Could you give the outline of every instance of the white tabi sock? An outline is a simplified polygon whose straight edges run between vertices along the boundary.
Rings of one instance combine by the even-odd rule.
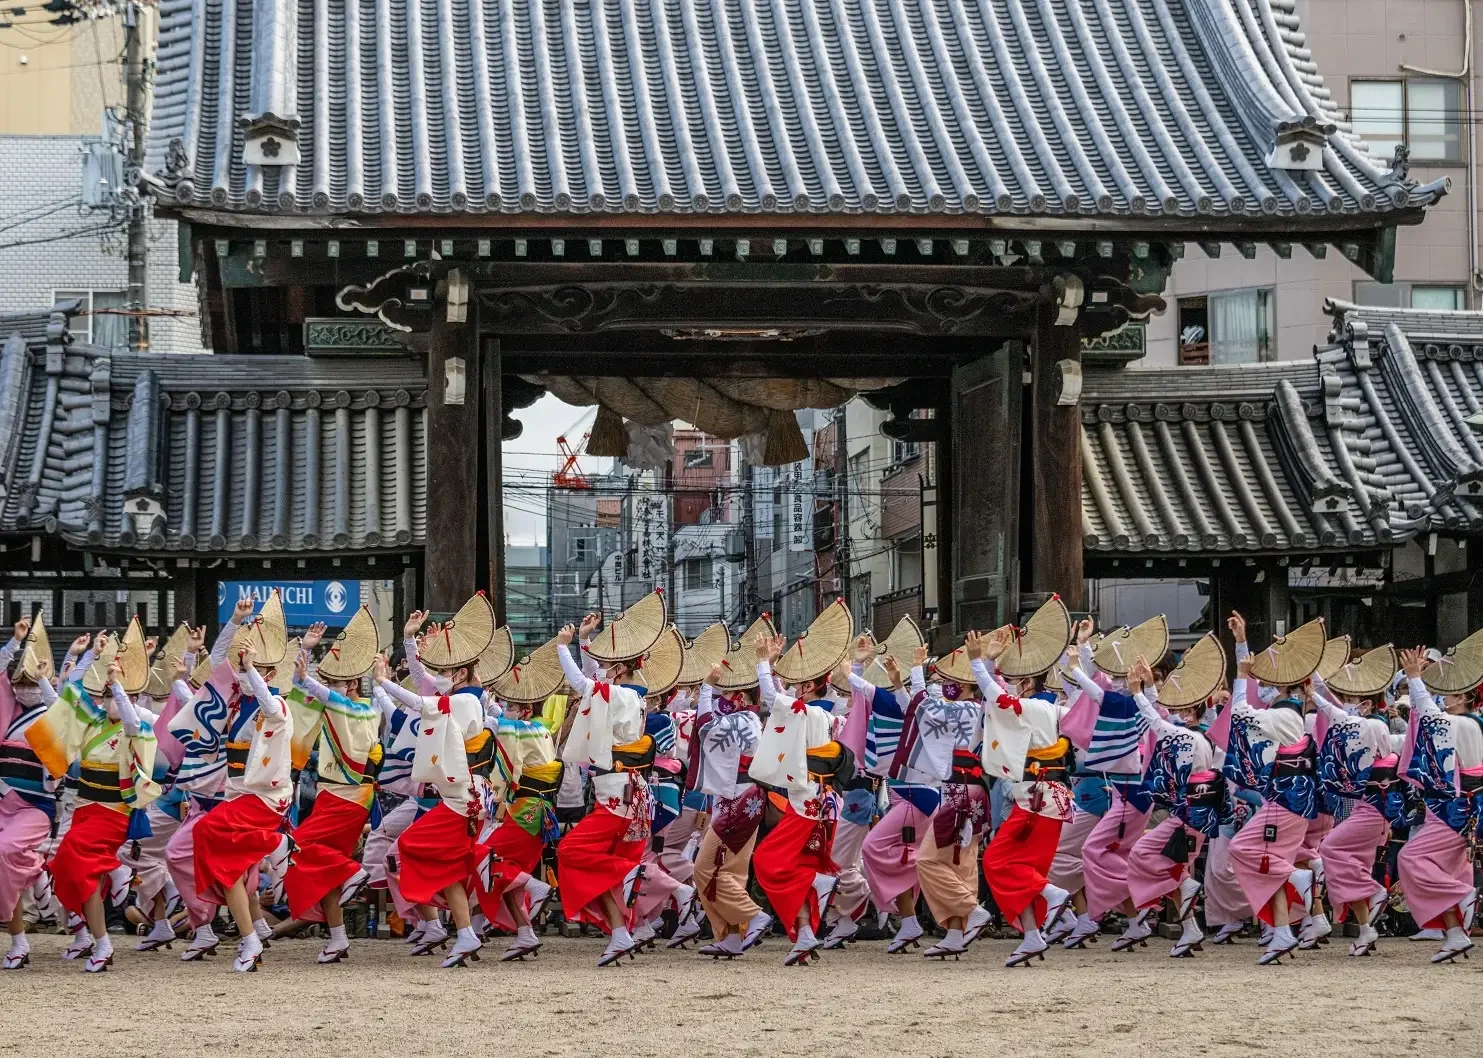
[[[437,934],[446,935],[446,931],[438,918],[435,917],[430,919],[424,919],[420,921],[420,925],[424,932],[425,939],[428,934]]]
[[[345,927],[342,925],[329,928],[330,943],[330,947],[335,948],[348,948],[348,936]]]
[[[1202,940],[1204,936],[1198,925],[1197,920],[1192,916],[1184,920],[1182,934],[1181,932],[1180,942],[1185,943],[1193,943]]]
[[[167,918],[160,918],[155,921],[152,927],[147,939],[173,939],[175,935],[175,930]]]
[[[1016,950],[1020,952],[1029,951],[1040,951],[1045,949],[1047,945],[1039,928],[1032,928],[1025,931],[1022,941]]]
[[[915,915],[902,916],[900,927],[896,937],[909,937],[921,935],[922,930]]]
[[[463,927],[458,929],[457,934],[457,947],[461,948],[468,947],[477,947],[481,944],[477,935],[471,927]]]
[[[731,933],[716,944],[717,947],[731,953],[740,955],[743,951],[743,937],[741,933]]]
[[[88,928],[84,926],[74,932],[70,947],[84,947],[88,944],[93,942],[93,938]]]
[[[96,940],[93,956],[94,959],[102,959],[112,955],[114,951],[113,945],[110,937],[105,933]]]
[[[632,936],[627,928],[622,925],[613,929],[608,950],[613,951],[625,950],[633,946],[634,942]]]
[[[254,931],[260,939],[265,940],[270,939],[272,935],[272,928],[266,923],[265,919],[257,919],[253,921],[253,927]]]
[[[11,936],[10,955],[21,955],[29,953],[30,949],[28,934],[22,933]]]
[[[1290,925],[1284,925],[1274,928],[1268,947],[1270,949],[1285,949],[1294,946],[1296,941]]]
[[[956,949],[964,947],[964,937],[962,929],[949,929],[946,934],[942,942],[943,947]]]
[[[218,939],[214,932],[212,926],[208,923],[197,928],[192,941],[192,946],[199,947],[206,947],[218,942]]]
[[[816,944],[817,940],[810,925],[799,926],[795,948],[800,948],[810,947]]]
[[[1463,930],[1459,927],[1452,927],[1447,929],[1446,934],[1445,947],[1449,949],[1459,949],[1467,946],[1469,942],[1467,937]]]
[[[518,928],[516,937],[517,943],[523,946],[536,946],[540,943],[536,934],[532,926],[526,925]]]

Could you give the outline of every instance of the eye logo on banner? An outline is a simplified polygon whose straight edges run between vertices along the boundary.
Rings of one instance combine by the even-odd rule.
[[[325,587],[323,594],[323,600],[326,609],[335,614],[341,614],[345,609],[348,598],[348,594],[343,584],[338,581],[331,581]]]

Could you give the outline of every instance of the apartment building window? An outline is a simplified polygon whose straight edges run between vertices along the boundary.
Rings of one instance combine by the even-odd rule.
[[[1465,290],[1462,284],[1442,284],[1401,282],[1381,283],[1370,281],[1356,281],[1354,285],[1354,299],[1357,304],[1393,308],[1406,307],[1431,310],[1463,310],[1466,306]]]
[[[686,591],[703,591],[713,588],[713,559],[709,557],[686,559],[683,564],[683,583]]]
[[[914,458],[919,454],[920,447],[917,441],[900,441],[892,441],[892,461],[896,463],[904,462]]]
[[[1275,330],[1274,291],[1270,288],[1246,288],[1178,299],[1180,363],[1193,365],[1206,364],[1222,365],[1260,362],[1274,359],[1273,334]]]
[[[592,561],[596,558],[596,540],[593,536],[573,534],[569,539],[568,544],[569,561],[577,563],[584,563]]]
[[[126,304],[126,293],[122,291],[54,290],[53,305],[74,301],[79,302],[79,315],[73,319],[71,330],[74,336],[85,342],[111,348],[127,347],[129,340],[129,317],[101,311],[111,309],[122,309]]]
[[[1391,157],[1397,144],[1405,143],[1409,148],[1411,161],[1452,163],[1461,161],[1460,108],[1460,88],[1451,80],[1412,78],[1377,80],[1350,80],[1351,117],[1354,130],[1367,141],[1373,152],[1383,158]]]

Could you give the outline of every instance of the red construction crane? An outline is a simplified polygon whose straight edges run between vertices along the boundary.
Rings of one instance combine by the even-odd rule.
[[[552,481],[555,488],[574,489],[592,489],[592,483],[579,466],[577,452],[572,449],[565,435],[556,438],[560,451],[565,460],[561,468],[553,474]],[[583,435],[582,441],[579,447],[585,447],[587,441],[590,436],[590,432]]]

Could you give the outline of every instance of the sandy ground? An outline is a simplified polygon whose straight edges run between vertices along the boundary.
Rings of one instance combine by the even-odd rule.
[[[734,964],[661,949],[619,969],[597,969],[598,940],[550,938],[536,961],[447,971],[391,942],[357,941],[349,964],[315,966],[315,941],[276,941],[259,973],[234,976],[226,960],[186,965],[169,953],[141,956],[124,937],[112,972],[90,978],[59,958],[63,937],[35,937],[32,967],[0,977],[0,1054],[31,1058],[100,1053],[112,1058],[165,1055],[429,1055],[654,1056],[905,1055],[938,1058],[985,1055],[1250,1055],[1477,1054],[1483,1041],[1483,956],[1453,967],[1429,967],[1431,945],[1389,940],[1377,957],[1352,961],[1337,944],[1279,968],[1257,968],[1254,941],[1174,962],[1153,945],[1134,955],[1112,955],[1104,944],[1084,952],[1055,951],[1033,969],[1003,969],[1010,942],[984,941],[959,963],[929,964],[917,956],[889,957],[881,944],[862,944],[801,970],[779,965],[786,945],[778,938]],[[1284,1005],[1296,1034],[1275,1045],[1255,1032],[1250,1011],[1271,1008]]]

